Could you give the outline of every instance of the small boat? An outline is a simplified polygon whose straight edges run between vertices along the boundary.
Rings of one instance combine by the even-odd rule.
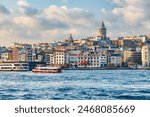
[[[32,70],[32,72],[37,73],[60,73],[61,72],[61,68],[59,67],[39,67],[41,66],[37,67],[36,68]]]

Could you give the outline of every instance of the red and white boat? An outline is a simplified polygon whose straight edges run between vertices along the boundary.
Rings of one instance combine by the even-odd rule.
[[[61,68],[59,67],[36,67],[36,68],[32,70],[32,72],[37,73],[60,73],[61,72]]]

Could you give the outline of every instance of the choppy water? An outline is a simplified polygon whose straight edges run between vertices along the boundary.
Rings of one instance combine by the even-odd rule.
[[[150,100],[150,71],[142,71],[114,70],[107,70],[85,71],[73,71],[69,70],[71,71],[63,71],[63,73],[57,74],[37,74],[30,72],[0,72],[0,99],[3,100],[33,100],[31,99],[40,100],[94,100],[100,100],[105,99],[103,100],[109,99],[114,100],[118,99],[133,100]]]

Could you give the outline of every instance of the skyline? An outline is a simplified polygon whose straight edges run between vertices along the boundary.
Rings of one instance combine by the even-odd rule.
[[[67,37],[69,33],[72,33],[75,39],[84,38],[90,36],[96,36],[98,32],[98,29],[100,25],[102,20],[104,21],[107,29],[108,35],[111,39],[121,36],[130,35],[135,35],[148,34],[150,29],[150,19],[149,21],[150,16],[148,13],[150,9],[148,6],[150,5],[149,0],[107,0],[95,0],[91,1],[83,0],[79,2],[78,0],[45,0],[43,3],[39,0],[0,0],[0,18],[1,16],[0,23],[0,45],[9,45],[13,42],[30,43],[34,43],[54,41],[60,40],[61,41]]]

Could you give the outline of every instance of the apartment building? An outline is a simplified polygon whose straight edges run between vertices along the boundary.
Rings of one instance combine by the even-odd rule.
[[[148,44],[147,44],[143,46],[142,49],[142,65],[143,67],[150,66],[150,45]]]
[[[65,50],[57,50],[55,51],[54,51],[50,58],[51,62],[52,65],[57,66],[65,66],[69,63],[68,58],[68,52]]]

